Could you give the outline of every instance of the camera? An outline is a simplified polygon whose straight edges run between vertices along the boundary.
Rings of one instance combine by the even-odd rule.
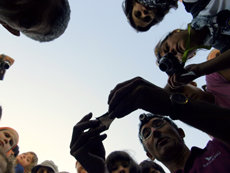
[[[112,119],[109,117],[109,113],[107,112],[101,116],[96,118],[97,119],[100,121],[100,127],[103,126],[107,127],[106,128],[106,130],[109,129],[110,124],[112,123],[114,119]]]
[[[184,65],[184,64],[179,61],[172,53],[169,53],[164,56],[160,58],[158,62],[160,70],[165,72],[170,76],[174,74],[175,73],[181,73],[185,72]]]
[[[11,65],[9,61],[5,60],[1,60],[0,63],[0,69],[5,69],[3,70],[9,69],[10,65]]]

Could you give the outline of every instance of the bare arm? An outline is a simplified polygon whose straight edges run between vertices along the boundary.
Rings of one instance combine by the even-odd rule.
[[[163,89],[139,77],[138,77],[119,84],[111,91],[109,98],[109,110],[111,117],[116,117],[121,118],[138,109],[142,109],[156,114],[167,115],[174,115],[173,106],[169,98],[170,94]],[[213,136],[220,139],[224,142],[230,146],[230,137],[226,133],[230,131],[230,110],[219,107],[212,104],[207,103],[198,101],[194,101],[187,104],[180,109],[180,114],[176,115],[177,118],[182,121]]]

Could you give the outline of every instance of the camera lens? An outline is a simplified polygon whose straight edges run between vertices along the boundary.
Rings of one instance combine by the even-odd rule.
[[[165,57],[162,57],[159,62],[159,66],[160,70],[166,72],[170,70],[173,66],[172,62],[169,58]]]
[[[11,64],[7,61],[4,61],[0,62],[0,68],[3,69],[9,69],[10,65]]]

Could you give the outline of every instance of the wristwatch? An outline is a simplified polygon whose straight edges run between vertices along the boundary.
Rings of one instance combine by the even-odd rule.
[[[187,104],[189,103],[189,99],[184,95],[180,93],[174,93],[170,95],[170,99],[172,104],[173,112],[171,116],[170,114],[170,118],[174,120],[179,118],[177,117],[182,114],[183,113],[184,113],[183,109],[185,109]]]

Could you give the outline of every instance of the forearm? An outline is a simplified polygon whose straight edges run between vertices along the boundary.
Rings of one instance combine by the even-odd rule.
[[[230,145],[230,137],[225,133],[230,131],[230,110],[228,109],[222,108],[212,104],[209,104],[205,102],[195,101],[197,102],[191,102],[189,103],[185,106],[180,109],[181,113],[175,116],[177,117],[177,118],[185,123],[190,125],[207,133],[217,138],[218,138],[227,144]]]
[[[219,71],[224,70],[230,67],[230,49],[226,51],[217,57],[211,60],[204,62],[200,64],[199,65],[198,73],[200,73],[200,76],[208,74]]]

